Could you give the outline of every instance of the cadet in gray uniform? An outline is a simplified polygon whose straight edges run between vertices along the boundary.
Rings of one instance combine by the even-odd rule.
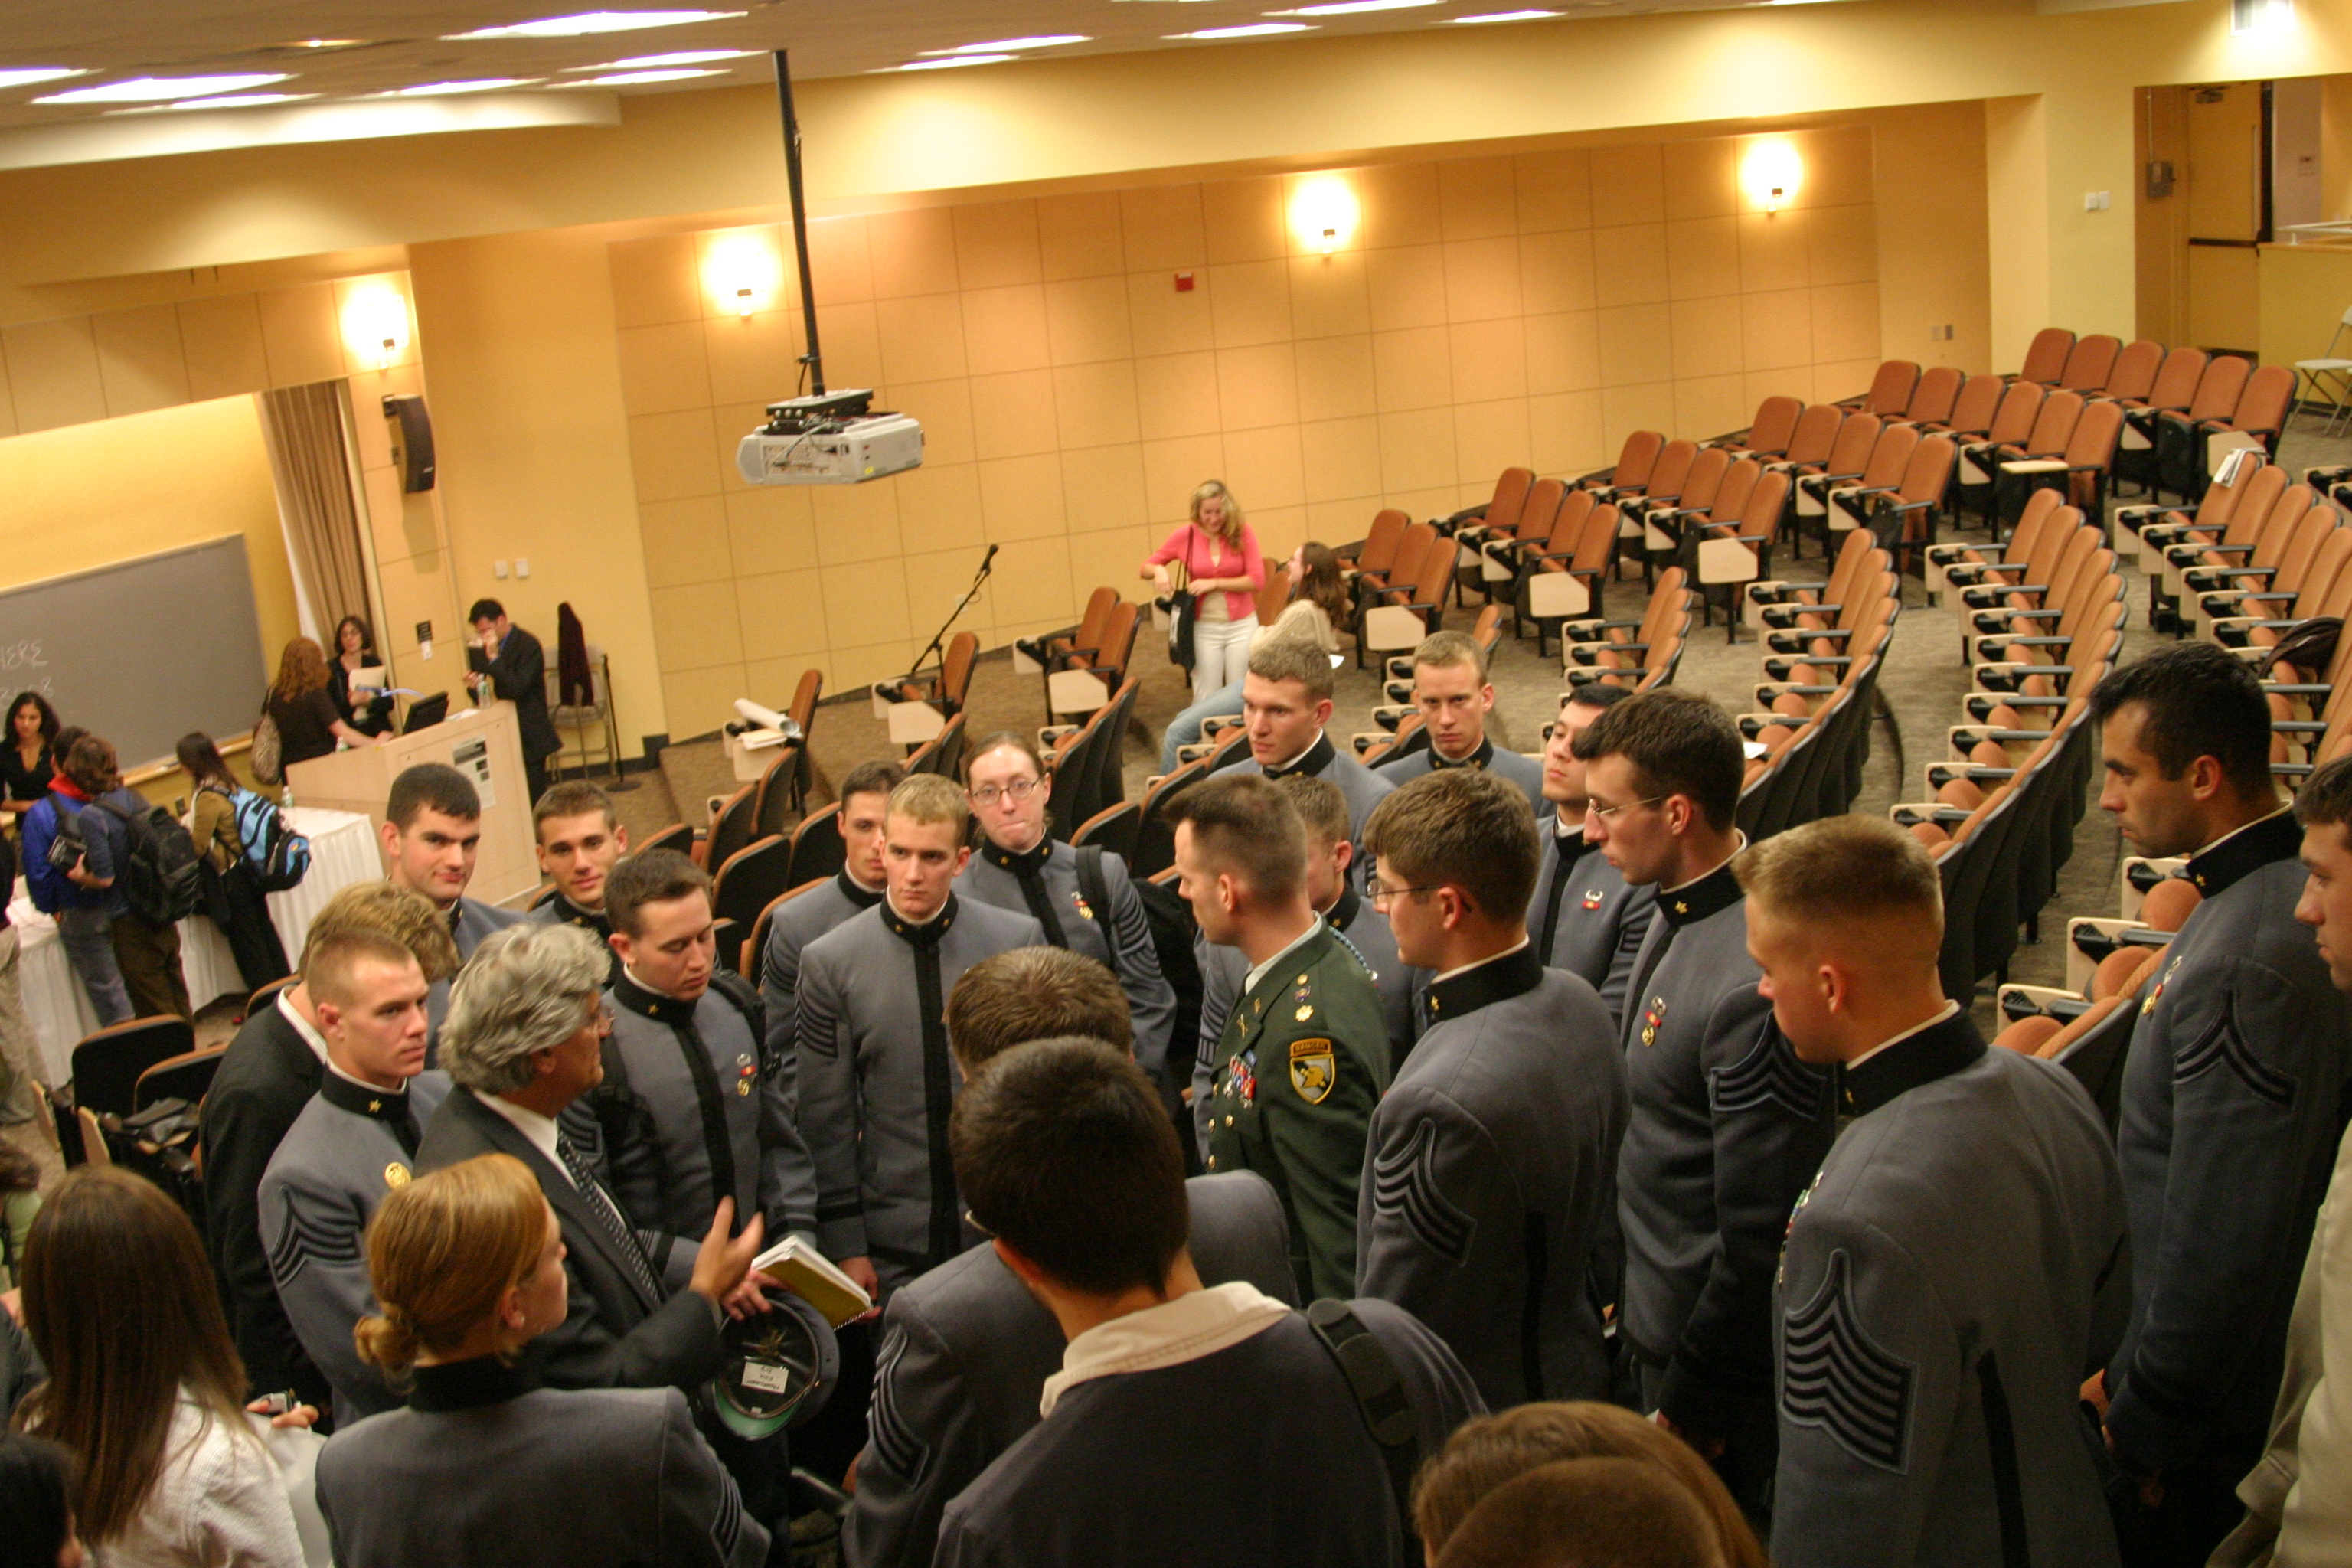
[[[824,882],[780,906],[771,917],[759,974],[770,1055],[781,1063],[789,1062],[797,1102],[797,996],[801,955],[811,942],[882,900],[887,874],[884,854],[884,827],[888,796],[907,776],[903,765],[887,760],[859,763],[842,781],[836,824],[846,854],[843,868]]]
[[[1421,730],[1374,767],[1375,773],[1400,786],[1431,772],[1463,766],[1490,772],[1518,787],[1538,816],[1544,813],[1543,764],[1518,752],[1497,746],[1486,729],[1495,702],[1487,653],[1472,637],[1457,631],[1440,631],[1426,638],[1413,652],[1412,695],[1423,721]]]
[[[1578,974],[1595,986],[1622,1032],[1626,991],[1634,961],[1655,912],[1655,886],[1630,884],[1584,834],[1587,801],[1584,763],[1574,756],[1574,740],[1607,708],[1632,695],[1626,688],[1594,681],[1562,697],[1558,718],[1546,731],[1542,791],[1549,810],[1538,812],[1544,852],[1528,913],[1528,928],[1543,963]]]
[[[1244,687],[1244,711],[1251,757],[1225,771],[1236,773],[1261,773],[1275,779],[1296,773],[1328,780],[1340,789],[1349,805],[1351,838],[1360,844],[1362,827],[1377,801],[1395,787],[1394,783],[1338,751],[1324,731],[1332,713],[1335,677],[1328,658],[1314,644],[1268,637],[1252,651]],[[1359,884],[1369,869],[1360,863]]]
[[[423,1127],[449,1088],[445,1074],[423,1072],[428,1029],[425,1005],[428,984],[414,954],[388,934],[359,930],[312,946],[305,954],[305,980],[329,1053],[320,1085],[273,1154],[258,1188],[258,1212],[276,1289],[305,1352],[333,1386],[336,1425],[342,1426],[398,1404],[398,1397],[353,1351],[352,1328],[373,1309],[362,1254],[364,1227],[382,1197],[409,1181]]]
[[[605,909],[605,884],[614,867],[627,851],[627,831],[618,820],[609,797],[595,786],[580,780],[555,784],[541,794],[533,808],[533,829],[539,867],[554,884],[553,895],[530,909],[523,918],[539,923],[564,923],[580,927],[604,944],[612,931]],[[612,978],[620,977],[617,955],[613,962]]]
[[[1916,1563],[2047,1563],[2110,1568],[2118,1562],[2114,1529],[2078,1411],[2078,1373],[2113,1352],[2128,1302],[2130,1266],[2121,1183],[2109,1139],[2090,1097],[2064,1068],[2005,1050],[1990,1050],[1961,1005],[1944,997],[1937,965],[1944,921],[1937,867],[1912,837],[1885,820],[1850,815],[1812,822],[1762,843],[1740,859],[1751,952],[1765,976],[1780,1029],[1806,1061],[1839,1065],[1838,1138],[1790,1223],[1777,1289],[1780,1447],[1770,1546],[1781,1568],[1881,1568]]]
[[[1276,784],[1300,814],[1307,829],[1307,888],[1309,903],[1369,971],[1378,991],[1393,1068],[1410,1053],[1419,1027],[1414,1000],[1429,973],[1400,961],[1387,917],[1354,887],[1349,872],[1355,858],[1344,795],[1328,781],[1293,773]],[[1192,1100],[1200,1146],[1207,1145],[1211,1092],[1218,1062],[1216,1048],[1250,965],[1238,948],[1211,944],[1195,933],[1194,957],[1202,977],[1200,1037],[1192,1072]]]
[[[1156,1079],[1178,1089],[1189,1076],[1192,1045],[1172,1040],[1178,998],[1161,970],[1146,912],[1121,858],[1098,847],[1074,849],[1049,836],[1046,814],[1050,780],[1034,746],[1013,731],[998,731],[977,742],[964,763],[968,797],[982,835],[957,885],[968,898],[1036,919],[1050,943],[1095,959],[1116,973],[1129,1002],[1138,1062]]]
[[[949,1110],[960,1085],[946,1037],[945,998],[965,969],[990,954],[1045,942],[1037,921],[953,895],[951,883],[970,856],[964,792],[937,774],[908,778],[891,795],[886,826],[889,887],[884,901],[814,942],[803,953],[797,999],[801,1132],[815,1166],[820,1249],[878,1299],[962,1250],[971,1242],[958,1202],[947,1145]]]
[[[972,1083],[956,1110],[958,1181],[1002,1259],[1052,1311],[1068,1340],[1060,1369],[1045,1381],[1040,1420],[947,1507],[934,1563],[1135,1568],[1244,1563],[1400,1564],[1408,1550],[1403,1501],[1416,1462],[1481,1406],[1475,1386],[1441,1339],[1388,1302],[1327,1300],[1303,1314],[1242,1280],[1207,1288],[1187,1250],[1188,1210],[1178,1138],[1142,1073],[1099,1042],[1062,1038],[1014,1047]],[[1371,1436],[1374,1410],[1391,1446]]]
[[[2284,1358],[2296,1279],[2343,1129],[2352,1033],[2326,963],[2293,916],[2305,877],[2296,859],[2302,835],[2273,792],[2267,703],[2249,668],[2208,643],[2168,647],[2116,672],[2095,693],[2092,716],[2102,724],[2106,784],[2100,802],[2142,854],[2189,857],[2186,875],[2204,893],[2146,986],[2123,1073],[2118,1144],[2134,1245],[2133,1312],[2118,1353],[2084,1396],[2101,1404],[2117,1461],[2162,1497],[2126,1539],[2144,1529],[2153,1541],[2147,1561],[2202,1563],[2242,1515],[2233,1489],[2261,1454]]]
[[[847,1561],[859,1564],[929,1564],[946,1503],[1038,1422],[1042,1385],[1060,1365],[1065,1338],[1057,1322],[991,1247],[973,1247],[894,1293],[886,1310],[867,1449],[858,1464],[858,1487],[845,1527]],[[1131,1028],[1125,996],[1107,969],[1063,950],[1042,946],[997,954],[967,970],[949,999],[949,1032],[957,1060],[968,1082],[1006,1049],[1034,1039],[1077,1036],[1131,1050]],[[1261,1177],[1238,1172],[1188,1181],[1191,1247],[1205,1283],[1244,1279],[1277,1300],[1296,1303],[1280,1202]]]
[[[732,1197],[740,1215],[761,1215],[772,1237],[814,1230],[815,1177],[793,1117],[791,1067],[767,1058],[759,998],[747,981],[717,961],[709,875],[682,854],[657,849],[620,862],[604,888],[604,901],[614,928],[611,942],[625,972],[605,994],[614,1023],[603,1047],[604,1080],[586,1099],[601,1126],[614,1194],[635,1225],[675,1241],[704,1234],[720,1197]]]
[[[480,804],[473,784],[451,765],[423,763],[404,770],[393,782],[379,834],[391,886],[423,896],[442,912],[463,963],[490,934],[525,917],[463,896],[475,868],[480,837]],[[451,982],[436,979],[428,996],[428,1014],[436,1033],[447,1012]]]
[[[1715,1460],[1736,1498],[1759,1511],[1773,1474],[1771,1295],[1775,1258],[1793,1202],[1816,1172],[1833,1133],[1828,1073],[1799,1060],[1775,1027],[1747,948],[1744,900],[1731,865],[1745,841],[1732,823],[1744,765],[1740,738],[1729,717],[1698,695],[1665,688],[1628,699],[1601,712],[1574,743],[1587,768],[1587,836],[1631,883],[1657,885],[1658,910],[1636,959],[1623,1019],[1632,1110],[1618,1164],[1619,1215],[1625,1253],[1620,1336],[1637,1364],[1642,1403]]]
[[[1444,1340],[1471,1371],[1490,1410],[1536,1400],[1604,1398],[1611,1384],[1601,1321],[1585,1284],[1594,1247],[1609,1229],[1613,1173],[1628,1112],[1625,1067],[1613,1026],[1590,984],[1543,965],[1528,942],[1523,915],[1538,860],[1537,838],[1515,786],[1495,775],[1449,770],[1412,781],[1377,807],[1366,833],[1378,861],[1373,897],[1385,903],[1402,955],[1437,974],[1424,992],[1430,1026],[1379,1104],[1370,1132],[1357,1218],[1358,1292],[1402,1306]]]

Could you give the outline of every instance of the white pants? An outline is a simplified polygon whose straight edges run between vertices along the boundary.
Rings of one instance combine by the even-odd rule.
[[[1242,680],[1245,675],[1251,640],[1260,624],[1254,613],[1237,621],[1194,621],[1193,627],[1194,665],[1192,671],[1194,702],[1205,700],[1210,695]]]

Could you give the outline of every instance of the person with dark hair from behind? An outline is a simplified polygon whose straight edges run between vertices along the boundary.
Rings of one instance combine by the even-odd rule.
[[[1301,1299],[1347,1296],[1355,1288],[1357,1193],[1371,1111],[1393,1075],[1378,993],[1360,959],[1308,905],[1306,889],[1306,831],[1298,813],[1276,784],[1258,777],[1229,772],[1184,790],[1170,806],[1180,888],[1209,943],[1239,948],[1250,965],[1215,1051],[1206,1164],[1211,1171],[1251,1170],[1267,1178],[1282,1197]]]
[[[534,635],[512,625],[500,602],[487,598],[476,601],[467,613],[475,638],[468,646],[467,683],[479,703],[503,699],[515,704],[528,795],[533,804],[549,785],[546,759],[560,751],[562,743],[552,723],[546,698],[545,659],[542,646]]]
[[[1378,1300],[1319,1302],[1310,1318],[1242,1279],[1205,1287],[1189,1251],[1188,1205],[1179,1140],[1145,1077],[1128,1058],[1099,1041],[1065,1037],[1015,1047],[967,1086],[953,1116],[953,1146],[960,1188],[1000,1258],[1054,1315],[1067,1341],[1061,1368],[1044,1383],[1040,1421],[947,1507],[933,1562],[944,1568],[977,1563],[1140,1565],[1271,1563],[1359,1568],[1405,1562],[1409,1530],[1402,1485],[1416,1460],[1481,1408],[1475,1384],[1443,1342],[1400,1309]],[[1394,1433],[1386,1449],[1372,1436],[1373,1410]]]
[[[1629,883],[1586,834],[1588,798],[1585,763],[1573,752],[1576,740],[1606,709],[1633,695],[1623,687],[1596,680],[1562,696],[1556,720],[1545,730],[1542,794],[1551,811],[1538,813],[1544,855],[1528,914],[1528,930],[1543,963],[1578,974],[1594,985],[1621,1031],[1633,963],[1656,911],[1655,885]]]
[[[481,805],[473,783],[446,763],[419,763],[405,769],[393,782],[379,832],[390,885],[425,897],[444,914],[461,961],[470,959],[477,947],[493,932],[522,921],[525,916],[463,896],[474,874],[481,833]],[[446,984],[436,983],[431,1010],[436,1028],[446,1010],[448,994]]]
[[[1683,1441],[1621,1405],[1593,1402],[1538,1402],[1465,1422],[1416,1473],[1412,1502],[1415,1523],[1424,1552],[1439,1559],[1455,1531],[1484,1498],[1513,1479],[1549,1464],[1591,1458],[1639,1461],[1669,1477],[1697,1500],[1707,1519],[1725,1568],[1771,1568],[1761,1546],[1717,1474]]]
[[[117,957],[111,931],[113,912],[123,900],[89,872],[87,842],[91,825],[80,817],[94,796],[67,774],[64,762],[86,731],[69,726],[60,731],[55,743],[58,765],[47,793],[21,820],[22,868],[34,906],[55,921],[60,943],[102,1027],[134,1017],[135,1011]],[[53,855],[52,848],[62,837],[66,845]]]
[[[300,975],[251,1012],[227,1047],[201,1107],[201,1143],[205,1155],[205,1242],[232,1335],[255,1394],[293,1390],[305,1401],[332,1413],[333,1387],[303,1350],[278,1297],[258,1216],[258,1187],[277,1148],[321,1086],[330,1048],[317,1001]],[[445,921],[425,900],[379,882],[363,882],[340,889],[313,919],[305,941],[304,967],[329,945],[360,931],[385,934],[410,950],[429,982],[445,983],[458,963]]]
[[[1574,741],[1574,754],[1586,764],[1586,836],[1630,883],[1655,885],[1659,910],[1634,960],[1622,1021],[1632,1104],[1616,1176],[1624,1258],[1619,1339],[1633,1361],[1640,1404],[1713,1460],[1744,1509],[1762,1513],[1775,1465],[1770,1290],[1788,1213],[1817,1168],[1835,1131],[1829,1073],[1801,1062],[1772,1024],[1748,948],[1744,900],[1732,864],[1747,842],[1733,822],[1744,764],[1740,734],[1729,717],[1701,695],[1661,688],[1607,708]]]
[[[568,923],[583,928],[602,942],[612,933],[606,912],[606,880],[618,861],[628,853],[628,836],[606,794],[590,783],[576,781],[553,785],[538,797],[532,815],[535,847],[540,869],[554,882],[554,894],[528,912],[523,919],[542,923]]]
[[[2122,1075],[2118,1145],[2133,1240],[2133,1310],[2116,1358],[2084,1385],[2119,1465],[2141,1483],[2141,1509],[2123,1521],[2126,1563],[2201,1563],[2242,1517],[2234,1489],[2260,1458],[2286,1352],[2296,1268],[2307,1247],[2343,1127],[2342,1094],[2352,1073],[2352,1027],[2326,965],[2294,917],[2305,876],[2296,858],[2303,837],[2272,784],[2270,712],[2252,668],[2210,643],[2166,647],[2113,673],[2092,696],[2091,717],[2102,726],[2105,781],[2100,801],[2139,854],[2189,857],[2185,875],[2203,894],[2145,987]]]
[[[1590,984],[1541,964],[1528,939],[1523,915],[1540,855],[1521,790],[1498,773],[1450,768],[1412,779],[1376,806],[1365,835],[1377,861],[1372,897],[1386,906],[1402,958],[1435,975],[1423,993],[1428,1028],[1375,1109],[1368,1139],[1357,1218],[1357,1290],[1400,1305],[1444,1339],[1472,1373],[1490,1410],[1549,1398],[1606,1396],[1612,1379],[1601,1322],[1586,1286],[1596,1246],[1613,1229],[1613,1176],[1627,1115],[1626,1068],[1612,1023]]]
[[[319,644],[309,637],[295,637],[285,645],[275,680],[265,698],[264,713],[278,730],[282,766],[332,754],[340,742],[354,747],[382,743],[383,736],[367,733],[351,723],[334,698],[335,689],[345,682],[333,671]]]
[[[60,720],[46,697],[37,690],[28,689],[18,692],[11,701],[5,745],[0,745],[0,811],[19,818],[46,795],[55,772],[54,742],[61,729]]]
[[[1044,1382],[1060,1367],[1065,1341],[1058,1323],[992,1248],[975,1247],[894,1293],[882,1319],[868,1447],[858,1462],[856,1498],[845,1527],[847,1560],[861,1565],[927,1564],[946,1503],[1037,1423]],[[1128,999],[1108,969],[1066,950],[1034,946],[994,955],[968,969],[948,999],[948,1029],[958,1066],[969,1082],[1012,1047],[1038,1039],[1078,1035],[1132,1050]],[[1281,1204],[1262,1177],[1240,1172],[1193,1177],[1186,1183],[1193,1258],[1204,1283],[1244,1279],[1286,1304],[1296,1301]]]
[[[1630,1458],[1587,1458],[1542,1465],[1496,1487],[1465,1518],[1436,1561],[1436,1568],[1723,1568],[1725,1561],[1702,1507],[1685,1489],[1655,1468]]]
[[[564,1323],[570,1303],[563,1226],[528,1167],[495,1152],[466,1160],[395,1190],[384,1199],[367,1235],[367,1268],[380,1310],[357,1325],[359,1354],[409,1390],[404,1405],[339,1432],[317,1459],[317,1494],[341,1568],[597,1568],[652,1564],[700,1568],[760,1568],[771,1547],[768,1531],[746,1515],[734,1484],[696,1427],[687,1395],[676,1388],[543,1389],[530,1343]]]
[[[193,1568],[302,1568],[304,1556],[286,1480],[243,1404],[244,1375],[207,1277],[202,1243],[187,1215],[154,1184],[122,1168],[85,1166],[69,1173],[41,1208],[27,1253],[21,1304],[25,1323],[48,1379],[26,1397],[16,1416],[16,1427],[65,1447],[79,1464],[77,1527],[104,1563]],[[306,1426],[316,1412],[306,1408],[279,1418],[279,1425]]]
[[[229,944],[248,994],[290,973],[290,965],[238,826],[239,807],[256,798],[231,773],[209,734],[191,731],[175,746],[176,759],[192,784],[189,830],[209,872],[205,877],[207,910]]]
[[[123,784],[114,747],[100,736],[86,735],[77,740],[63,763],[68,780],[87,796],[91,808],[77,817],[86,851],[83,860],[67,874],[80,886],[105,891],[110,918],[109,932],[127,994],[137,1016],[175,1016],[193,1022],[194,1016],[182,967],[180,934],[175,921],[151,920],[133,907],[116,886],[128,870],[133,851],[132,821],[149,810],[149,802]]]
[[[2236,1488],[2247,1517],[2210,1558],[2214,1568],[2252,1568],[2263,1563],[2292,1565],[2340,1560],[2352,1533],[2352,1489],[2341,1482],[2352,1470],[2352,1133],[2338,1143],[2327,1192],[2316,1218],[2290,1321],[2284,1368],[2264,1455]],[[2307,879],[2294,917],[2311,930],[2337,991],[2352,993],[2352,759],[2337,759],[2316,769],[2294,796],[2294,814],[2304,834],[2300,856]]]
[[[1412,656],[1413,701],[1423,721],[1417,739],[1410,737],[1374,768],[1399,786],[1433,771],[1459,768],[1490,771],[1517,786],[1534,812],[1542,809],[1542,764],[1523,753],[1496,744],[1486,727],[1496,701],[1486,650],[1471,636],[1458,631],[1437,631],[1421,643]]]
[[[759,979],[765,1012],[768,1049],[775,1056],[795,1055],[800,957],[811,942],[883,900],[887,875],[884,847],[887,802],[907,774],[901,763],[884,759],[858,763],[841,780],[835,824],[845,849],[845,865],[832,879],[785,903],[771,916],[767,939],[761,952]]]
[[[61,1446],[38,1437],[0,1431],[0,1520],[8,1521],[9,1531],[0,1539],[0,1568],[82,1568],[88,1558],[78,1532],[73,1501],[78,1481],[73,1456]]]
[[[1883,818],[1842,815],[1797,826],[1755,847],[1738,864],[1748,899],[1748,943],[1781,1031],[1804,1060],[1837,1068],[1842,1131],[1788,1225],[1776,1289],[1780,1444],[1771,1542],[1780,1568],[1862,1568],[1929,1563],[2115,1564],[2118,1559],[2099,1471],[2082,1438],[2077,1373],[2113,1352],[2127,1305],[2131,1268],[2121,1184],[2109,1136],[2093,1101],[2067,1069],[2011,1051],[1989,1049],[1961,1004],[1945,998],[1938,970],[1944,911],[1937,866],[1913,837]]]

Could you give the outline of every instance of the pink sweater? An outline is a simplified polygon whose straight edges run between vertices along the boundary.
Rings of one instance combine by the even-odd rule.
[[[1150,564],[1164,564],[1182,558],[1190,581],[1246,574],[1254,588],[1251,592],[1226,591],[1228,618],[1235,623],[1255,615],[1255,590],[1265,586],[1265,571],[1253,528],[1244,522],[1238,557],[1230,545],[1189,522],[1173,532],[1150,558]]]

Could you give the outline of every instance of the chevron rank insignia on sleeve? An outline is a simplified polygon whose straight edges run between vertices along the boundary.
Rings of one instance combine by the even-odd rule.
[[[353,1267],[362,1261],[360,1236],[355,1230],[331,1230],[305,1217],[291,1201],[285,1204],[280,1226],[269,1247],[268,1259],[273,1278],[282,1289],[298,1276],[308,1262],[314,1260],[327,1267]]]
[[[902,1331],[893,1335],[878,1357],[874,1376],[869,1415],[869,1445],[874,1456],[893,1473],[911,1483],[920,1479],[931,1449],[908,1426],[897,1404],[895,1373],[908,1344]]]
[[[1832,1251],[1822,1283],[1811,1301],[1786,1313],[1783,1327],[1784,1356],[1780,1404],[1782,1417],[1792,1425],[1821,1429],[1858,1460],[1897,1474],[1906,1473],[1907,1428],[1915,1385],[1914,1366],[1874,1343],[1863,1326],[1853,1297],[1850,1259],[1843,1248]]]
[[[2176,1085],[2187,1084],[2221,1064],[2258,1098],[2283,1108],[2293,1104],[2296,1080],[2260,1059],[2235,1023],[2235,993],[2226,994],[2217,1017],[2197,1039],[2176,1058],[2174,1079]]]
[[[1438,1184],[1434,1168],[1438,1136],[1434,1121],[1423,1119],[1402,1146],[1375,1157],[1372,1173],[1375,1214],[1400,1219],[1410,1234],[1426,1248],[1457,1264],[1465,1261],[1475,1229],[1475,1220],[1447,1198]]]
[[[1716,1113],[1741,1112],[1776,1104],[1801,1120],[1818,1114],[1826,1077],[1822,1070],[1800,1062],[1776,1026],[1767,1024],[1746,1058],[1709,1074],[1709,1099]]]

